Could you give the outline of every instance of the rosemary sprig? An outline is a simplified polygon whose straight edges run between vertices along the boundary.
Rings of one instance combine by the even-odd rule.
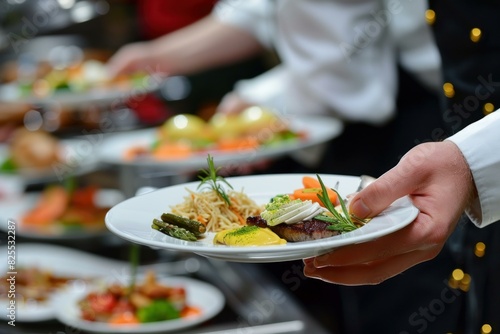
[[[215,168],[214,164],[213,159],[209,153],[207,159],[208,169],[202,169],[199,173],[203,174],[198,176],[201,182],[198,186],[198,190],[203,187],[208,187],[215,191],[230,207],[231,204],[230,199],[224,188],[221,184],[222,183],[226,184],[229,188],[233,189],[227,180],[224,179],[224,177],[217,175],[220,168]]]
[[[344,220],[339,220],[338,218],[324,215],[325,214],[321,214],[313,218],[320,220],[330,223],[331,225],[327,227],[330,230],[335,230],[341,232],[349,232],[354,230],[358,227],[349,223],[347,223],[346,224]]]
[[[318,180],[321,186],[322,192],[317,194],[318,197],[328,211],[332,213],[333,217],[323,216],[325,215],[316,216],[315,218],[331,223],[331,226],[327,227],[330,229],[335,230],[342,232],[346,232],[353,231],[359,227],[353,222],[353,217],[357,223],[362,225],[366,222],[359,218],[350,215],[344,201],[338,192],[334,189],[332,189],[337,195],[342,209],[343,215],[338,212],[335,208],[334,204],[330,200],[327,194],[326,188],[322,180],[318,174],[317,176]]]

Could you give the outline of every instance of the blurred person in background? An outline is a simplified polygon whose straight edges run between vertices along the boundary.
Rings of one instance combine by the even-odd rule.
[[[275,50],[281,63],[269,71],[253,79],[238,82],[217,108],[220,113],[234,113],[249,105],[263,105],[284,114],[329,115],[345,125],[344,132],[313,155],[298,155],[299,163],[289,157],[278,161],[266,172],[313,172],[355,175],[366,174],[377,176],[394,165],[407,150],[421,142],[441,139],[443,134],[433,129],[443,129],[437,97],[441,84],[440,58],[424,16],[427,2],[367,1],[346,2],[340,1],[226,1],[218,3],[212,14],[185,28],[147,43],[127,45],[116,53],[109,64],[112,73],[119,74],[150,66],[168,75],[188,74],[254,56],[268,49]],[[370,289],[342,287],[305,279],[296,263],[286,262],[267,266],[315,315],[332,329],[350,333],[384,332],[389,333],[398,332],[408,324],[408,316],[431,296],[438,295],[452,269],[437,262],[422,268],[417,285],[411,275]],[[433,332],[444,332],[452,320],[445,311],[433,324]],[[319,294],[327,300],[318,303]]]
[[[263,56],[258,55],[229,64],[222,63],[217,66],[206,67],[199,71],[182,71],[177,74],[182,75],[181,82],[185,84],[185,95],[181,98],[170,98],[168,90],[168,86],[164,84],[159,94],[146,96],[145,100],[129,102],[135,104],[129,106],[137,111],[139,116],[144,122],[153,124],[163,121],[174,113],[201,113],[202,118],[207,118],[212,114],[217,103],[227,91],[231,89],[237,80],[249,78],[261,73],[269,68]],[[156,43],[147,41],[161,40],[166,36],[180,29],[191,25],[209,15],[217,1],[211,0],[189,0],[185,1],[161,0],[135,1],[128,2],[134,5],[137,17],[138,33],[136,37],[138,42],[122,47],[127,52],[132,52],[135,47],[148,45]],[[150,72],[155,71],[156,64],[150,62],[136,68]]]
[[[356,175],[363,174],[379,175],[393,165],[401,155],[417,142],[430,139],[429,128],[440,126],[436,94],[440,84],[439,56],[433,44],[430,31],[423,22],[424,2],[388,6],[390,2],[359,1],[354,4],[339,2],[314,1],[304,2],[268,1],[264,0],[242,1],[221,1],[214,9],[212,14],[184,28],[149,42],[126,45],[111,58],[109,67],[112,74],[126,73],[149,67],[171,76],[190,74],[247,59],[270,49],[276,51],[282,63],[260,76],[237,83],[234,92],[228,94],[217,108],[219,112],[230,113],[237,112],[246,106],[258,104],[289,114],[317,114],[330,115],[346,125],[344,133],[330,143],[328,151],[301,159],[301,165],[294,164],[297,169]],[[429,110],[424,119],[421,110]],[[371,138],[368,142],[361,138]]]

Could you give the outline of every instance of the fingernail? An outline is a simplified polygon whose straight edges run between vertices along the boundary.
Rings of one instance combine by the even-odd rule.
[[[357,198],[350,204],[349,209],[352,214],[362,219],[369,217],[371,213],[371,209],[366,205],[362,199],[363,198]]]

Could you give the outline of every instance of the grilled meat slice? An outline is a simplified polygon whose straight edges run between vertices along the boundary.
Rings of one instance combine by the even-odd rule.
[[[264,219],[259,215],[255,216],[251,216],[247,217],[246,221],[247,225],[254,225],[263,228],[268,227],[267,221]]]
[[[267,227],[269,228],[280,237],[290,242],[308,241],[321,239],[331,237],[340,234],[338,231],[326,229],[330,224],[327,222],[315,219],[311,219],[294,224],[290,224],[282,223],[275,226],[268,226],[267,221],[259,216],[252,216],[247,218],[247,224],[258,226],[262,228]]]

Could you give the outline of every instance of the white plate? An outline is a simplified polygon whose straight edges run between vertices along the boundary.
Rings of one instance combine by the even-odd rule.
[[[32,184],[58,180],[60,181],[72,175],[80,175],[94,171],[99,167],[99,161],[96,153],[102,140],[102,136],[94,135],[90,136],[81,136],[70,139],[64,139],[60,141],[61,150],[60,155],[63,161],[55,163],[49,168],[40,170],[34,169],[21,169],[13,173],[21,176],[26,184]],[[9,156],[8,145],[4,144],[0,146],[0,163],[3,163]],[[7,174],[0,172],[0,177]]]
[[[56,309],[56,318],[63,323],[69,326],[90,332],[107,333],[143,333],[164,332],[173,331],[190,327],[200,324],[218,314],[222,309],[226,300],[223,295],[218,289],[211,285],[201,281],[185,277],[158,278],[161,283],[174,286],[181,286],[186,289],[188,305],[198,307],[201,311],[201,315],[193,317],[148,323],[140,324],[132,326],[113,326],[106,323],[88,321],[81,319],[78,303],[86,294],[92,291],[96,287],[88,286],[73,286],[57,293],[53,300],[53,304]]]
[[[151,93],[159,89],[162,79],[154,75],[144,78],[142,83],[136,87],[129,87],[131,86],[121,87],[118,85],[113,86],[92,88],[80,92],[72,91],[59,91],[46,97],[40,97],[30,96],[24,97],[20,96],[19,88],[14,84],[6,84],[0,86],[0,101],[13,103],[32,104],[52,107],[54,105],[77,109],[78,110],[86,106],[99,105],[109,105],[113,106],[122,105],[130,99],[136,98],[141,101],[144,95]]]
[[[230,168],[242,164],[256,162],[268,158],[278,157],[325,142],[338,136],[341,132],[343,128],[342,124],[337,120],[331,117],[317,116],[290,116],[289,125],[292,130],[305,132],[307,137],[304,139],[281,143],[274,146],[262,147],[254,150],[234,151],[230,152],[210,151],[210,153],[214,158],[214,162],[218,165],[223,165]],[[149,167],[163,167],[171,170],[194,171],[198,169],[206,167],[207,152],[195,154],[186,159],[170,160],[138,159],[131,161],[124,160],[124,154],[126,150],[133,146],[142,146],[149,147],[156,139],[156,129],[147,129],[128,132],[120,134],[108,136],[102,146],[99,152],[99,156],[102,162],[118,165],[129,165]]]
[[[186,188],[196,191],[199,181],[165,188],[136,197],[131,198],[113,207],[106,215],[106,226],[115,234],[129,241],[156,248],[196,253],[203,256],[229,261],[242,262],[276,262],[302,259],[319,255],[341,246],[368,241],[393,232],[402,228],[412,222],[418,214],[418,210],[406,196],[396,201],[387,209],[364,226],[354,231],[329,238],[314,241],[290,243],[278,246],[244,247],[231,247],[223,245],[213,245],[213,239],[214,233],[208,233],[206,238],[193,242],[184,241],[167,236],[151,228],[152,220],[169,211],[170,206],[180,203],[187,194]],[[270,198],[278,194],[289,193],[302,186],[302,177],[306,174],[277,174],[275,175],[261,175],[226,178],[235,190],[242,190],[259,204],[267,203]],[[335,175],[320,175],[326,186],[333,187],[339,181],[338,192],[344,197],[357,189],[360,181],[359,177]]]
[[[58,241],[81,240],[90,239],[100,237],[109,233],[103,224],[101,229],[94,230],[76,229],[65,229],[59,226],[54,226],[48,229],[41,230],[30,228],[23,224],[19,218],[25,213],[34,207],[40,196],[40,192],[31,192],[24,194],[17,198],[13,197],[6,200],[0,201],[0,230],[5,232],[8,231],[9,220],[15,221],[16,225],[16,234],[21,237],[50,241]],[[110,207],[126,199],[120,191],[112,189],[100,189],[97,194],[98,198],[97,202],[106,207]]]
[[[17,243],[15,248],[16,254],[15,268],[28,267],[36,267],[42,270],[47,270],[51,272],[55,275],[87,279],[103,276],[125,277],[129,271],[129,264],[125,262],[108,259],[97,256],[65,247],[34,243]],[[54,319],[55,315],[54,309],[50,302],[25,304],[17,300],[16,321],[25,322],[36,322]],[[7,246],[0,247],[0,269],[3,275],[13,270],[8,270],[7,263],[8,251]],[[8,305],[8,299],[0,299],[0,309],[5,310]],[[2,318],[6,318],[6,312],[2,312]]]

